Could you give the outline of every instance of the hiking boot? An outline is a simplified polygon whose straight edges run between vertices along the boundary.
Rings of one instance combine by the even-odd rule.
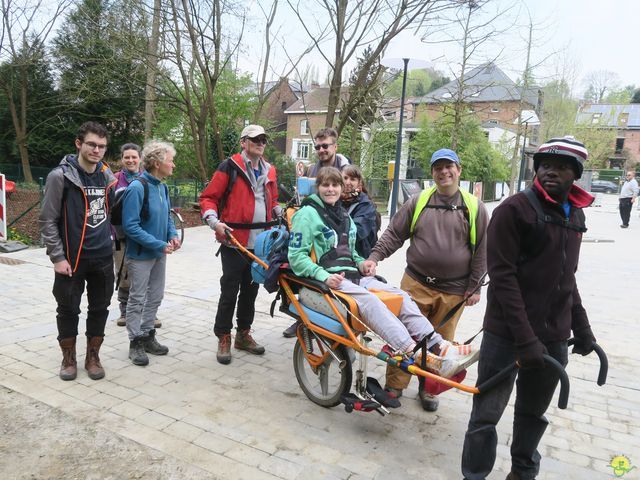
[[[439,404],[439,400],[437,396],[431,395],[423,390],[419,390],[419,398],[422,408],[426,411],[433,412],[437,411]]]
[[[520,478],[516,473],[512,472],[510,472],[507,476],[505,480],[520,480]]]
[[[75,379],[77,375],[76,348],[76,337],[70,337],[58,341],[62,351],[63,357],[59,374],[60,378],[66,381]]]
[[[148,365],[149,359],[146,353],[143,341],[144,337],[137,337],[130,341],[129,352],[129,358],[134,365],[143,366]]]
[[[157,317],[154,322],[154,328],[161,328],[162,326],[162,322]]]
[[[168,347],[160,344],[156,339],[155,334],[156,334],[155,330],[150,330],[147,337],[142,337],[142,341],[145,352],[155,355],[166,355],[169,351]]]
[[[297,321],[292,324],[286,329],[282,332],[283,337],[288,338],[293,338],[297,336],[297,328],[301,321]]]
[[[441,343],[434,347],[434,351],[427,352],[427,358],[426,362],[427,368],[433,371],[442,377],[449,378],[467,367],[477,361],[479,354],[478,348],[472,345],[464,345],[454,344],[444,339]]]
[[[103,336],[95,336],[93,337],[87,337],[87,348],[85,360],[85,369],[87,370],[89,378],[96,380],[103,378],[105,376],[105,372],[101,364],[99,356],[99,351],[103,341]]]
[[[231,353],[230,349],[231,339],[231,334],[218,334],[218,340],[217,361],[220,363],[225,365],[231,363]]]
[[[126,317],[123,315],[121,315],[116,322],[117,326],[126,326]]]
[[[241,330],[237,329],[234,345],[236,349],[244,350],[250,353],[257,355],[261,355],[265,353],[265,348],[255,342],[250,333],[250,329]]]

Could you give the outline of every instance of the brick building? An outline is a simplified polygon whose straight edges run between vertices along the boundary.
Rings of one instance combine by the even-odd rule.
[[[576,124],[585,124],[593,127],[616,130],[617,134],[615,141],[611,146],[611,153],[609,157],[609,168],[635,168],[640,162],[640,104],[585,104],[579,108],[576,118]]]
[[[287,116],[286,145],[285,153],[297,161],[309,162],[312,158],[313,146],[313,137],[316,132],[326,126],[326,118],[329,93],[329,87],[315,87],[305,94],[284,112]],[[345,100],[348,96],[348,87],[341,87],[341,98]],[[336,111],[336,118],[340,111],[339,107]]]

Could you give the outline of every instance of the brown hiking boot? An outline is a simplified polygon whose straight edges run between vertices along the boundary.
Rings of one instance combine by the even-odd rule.
[[[117,326],[126,326],[126,317],[123,315],[121,315],[116,322]]]
[[[237,349],[244,350],[250,353],[257,355],[261,355],[265,353],[265,348],[255,342],[250,333],[250,329],[241,330],[237,329],[237,333],[235,338],[234,347]]]
[[[76,337],[66,338],[58,341],[62,351],[63,357],[59,374],[60,378],[66,381],[75,379],[77,375],[76,348]]]
[[[103,342],[103,337],[96,336],[94,337],[87,337],[87,348],[85,362],[85,368],[87,371],[90,378],[94,380],[100,379],[105,376],[105,372],[101,364],[99,356],[99,352],[101,345]]]
[[[229,364],[231,361],[231,353],[230,349],[231,339],[231,334],[218,334],[218,340],[217,361],[222,364]]]

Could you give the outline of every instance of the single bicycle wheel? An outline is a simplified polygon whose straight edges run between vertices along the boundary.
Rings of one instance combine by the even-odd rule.
[[[177,231],[181,246],[184,240],[184,221],[180,213],[172,208],[170,211],[170,217],[174,224]]]
[[[305,356],[304,347],[298,339],[295,345],[293,355],[293,360],[295,375],[302,390],[310,400],[318,405],[328,408],[336,406],[340,403],[341,396],[349,392],[352,380],[352,360],[345,346],[340,345],[333,351],[339,359],[345,362],[341,370],[338,363],[330,354],[322,364],[315,368],[310,365]],[[312,344],[316,353],[321,353],[326,349],[316,339],[312,339]]]

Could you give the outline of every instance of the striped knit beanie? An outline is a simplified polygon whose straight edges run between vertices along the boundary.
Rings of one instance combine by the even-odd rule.
[[[563,136],[565,137],[551,139],[541,145],[533,155],[534,163],[534,169],[536,172],[542,159],[560,156],[573,161],[574,169],[576,173],[576,180],[581,177],[584,167],[584,163],[588,157],[588,152],[584,144],[578,141],[572,136]]]

